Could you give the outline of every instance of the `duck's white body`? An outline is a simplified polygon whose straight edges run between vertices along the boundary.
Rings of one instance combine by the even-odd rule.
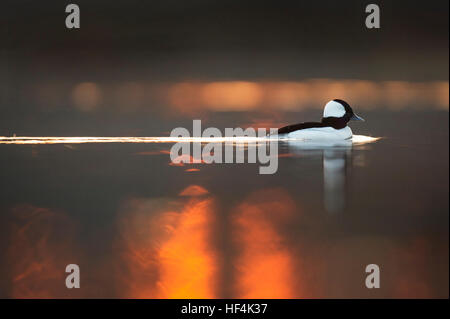
[[[320,141],[329,140],[344,140],[351,139],[353,134],[349,126],[347,126],[341,129],[335,129],[332,127],[325,127],[311,128],[299,130],[286,134],[288,139],[294,139],[311,140],[315,141],[320,140]]]
[[[278,135],[281,137],[286,137],[289,139],[295,139],[309,141],[342,141],[351,139],[353,135],[351,130],[347,123],[351,120],[363,121],[363,119],[355,114],[348,103],[340,99],[336,99],[328,102],[325,106],[321,122],[307,122],[286,126],[278,129]]]

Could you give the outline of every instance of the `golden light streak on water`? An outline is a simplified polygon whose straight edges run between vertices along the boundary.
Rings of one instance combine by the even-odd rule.
[[[73,144],[96,143],[181,143],[185,142],[188,143],[192,142],[203,143],[256,143],[272,141],[302,141],[302,139],[297,139],[277,137],[249,137],[245,136],[239,137],[27,137],[0,137],[0,144]],[[381,138],[359,135],[353,135],[352,140],[353,144],[363,144],[375,142]]]

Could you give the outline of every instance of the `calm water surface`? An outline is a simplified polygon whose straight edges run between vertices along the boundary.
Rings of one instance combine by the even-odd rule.
[[[258,164],[196,164],[172,165],[168,154],[171,144],[114,144],[0,145],[0,236],[1,240],[0,271],[0,297],[123,298],[297,298],[448,297],[448,230],[448,111],[395,112],[378,111],[366,115],[367,123],[352,126],[355,133],[383,137],[375,143],[351,147],[309,148],[294,144],[279,143],[279,171],[273,175],[258,175]],[[71,263],[79,264],[81,271],[81,289],[65,289],[65,266]],[[365,286],[365,266],[373,263],[379,265],[381,272],[381,288],[369,290]],[[241,125],[237,116],[228,126]]]

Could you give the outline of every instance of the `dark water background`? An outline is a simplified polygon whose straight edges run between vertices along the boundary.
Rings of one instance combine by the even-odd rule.
[[[278,172],[273,175],[258,175],[258,164],[187,164],[183,166],[170,166],[169,144],[6,145],[0,145],[1,176],[0,186],[2,254],[1,259],[1,297],[295,297],[448,297],[448,111],[374,111],[363,114],[367,121],[353,125],[353,133],[382,137],[378,142],[343,150],[303,150],[281,143]],[[70,263],[80,264],[82,288],[76,291],[64,288],[65,266]],[[325,187],[324,161],[337,158],[346,164],[330,177],[338,179],[336,189]],[[381,288],[369,290],[365,286],[365,266],[373,262],[381,268]],[[209,123],[223,121],[219,113]],[[237,127],[242,117],[236,115],[234,119]],[[310,114],[296,113],[298,119]]]

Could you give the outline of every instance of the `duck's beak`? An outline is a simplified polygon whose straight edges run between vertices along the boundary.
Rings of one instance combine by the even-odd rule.
[[[351,118],[350,119],[350,120],[359,121],[365,121],[363,118],[358,116],[359,115],[353,114]]]

